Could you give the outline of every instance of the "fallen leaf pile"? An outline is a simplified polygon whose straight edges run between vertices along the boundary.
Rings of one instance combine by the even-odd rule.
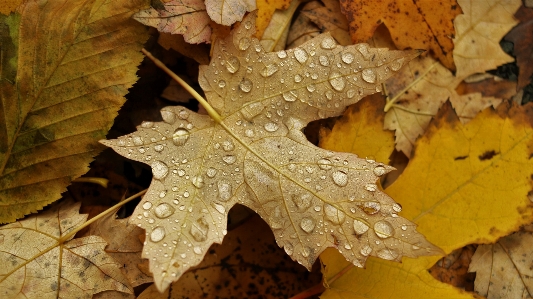
[[[320,294],[322,298],[529,298],[533,292],[531,247],[533,227],[533,128],[532,39],[533,9],[528,1],[506,0],[388,1],[213,0],[113,1],[16,0],[0,4],[0,224],[0,273],[0,298],[304,298]],[[86,184],[69,188],[70,182],[96,182],[103,185]],[[111,181],[107,190],[102,176]]]

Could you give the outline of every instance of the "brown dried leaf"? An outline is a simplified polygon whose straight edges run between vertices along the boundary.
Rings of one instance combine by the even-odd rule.
[[[233,24],[238,21],[241,21],[246,12],[254,11],[257,8],[255,0],[205,0],[205,5],[207,9],[207,13],[211,19],[217,23],[222,25],[229,26]]]
[[[303,14],[299,13],[290,28],[287,39],[287,44],[286,48],[291,49],[296,47],[308,41],[317,36],[321,33],[320,29],[307,17]],[[305,4],[302,8],[305,9],[310,6],[316,5],[318,1],[313,1]]]
[[[512,30],[506,35],[505,39],[512,41],[514,44],[514,51],[520,71],[518,79],[518,88],[521,89],[528,85],[533,75],[533,45],[532,47],[533,39],[533,8],[527,8],[523,6],[518,11],[515,16],[521,23]]]
[[[318,26],[322,32],[327,31],[342,45],[345,46],[352,44],[352,40],[348,31],[349,27],[348,21],[341,11],[340,5],[338,0],[324,0],[322,1],[312,1],[301,10],[301,13]]]
[[[120,266],[103,250],[107,244],[100,236],[89,236],[82,238],[63,240],[62,238],[85,222],[87,216],[78,214],[80,204],[65,201],[39,214],[17,222],[0,227],[0,285],[0,293],[2,298],[91,298],[93,294],[108,290],[115,290],[126,293],[132,293],[132,288],[120,270]]]
[[[533,270],[531,266],[533,262],[533,254],[531,250],[533,246],[533,234],[529,232],[519,232],[503,238],[494,244],[484,245],[478,246],[469,268],[469,272],[476,272],[475,289],[477,293],[490,299],[517,298],[530,298],[533,291]]]
[[[270,22],[263,32],[260,42],[265,51],[269,52],[274,51],[284,50],[286,48],[286,44],[290,26],[292,21],[293,16],[300,3],[300,0],[293,0],[290,5],[286,10],[279,11],[275,11],[271,17]]]
[[[124,156],[151,165],[154,177],[147,193],[132,215],[131,221],[148,230],[142,257],[150,258],[150,266],[157,287],[161,292],[188,269],[200,263],[212,243],[220,243],[226,233],[227,211],[238,202],[258,213],[272,228],[278,244],[295,260],[310,269],[319,254],[328,247],[339,248],[346,259],[362,267],[369,255],[399,262],[402,257],[438,254],[439,250],[417,233],[412,223],[408,235],[400,228],[409,221],[397,215],[402,208],[376,186],[376,179],[393,169],[383,164],[344,153],[336,153],[318,148],[307,141],[302,131],[308,122],[341,114],[347,106],[380,89],[381,83],[403,64],[418,55],[419,51],[394,51],[370,48],[365,44],[344,47],[336,44],[330,35],[324,34],[292,50],[265,53],[257,39],[253,38],[255,13],[251,13],[227,38],[216,42],[211,65],[200,67],[199,81],[207,97],[213,118],[197,114],[182,107],[166,107],[161,111],[164,122],[144,122],[135,133],[114,140],[102,141]],[[414,250],[412,244],[418,244],[426,250]]]
[[[152,277],[145,274],[138,268],[138,264],[142,263],[141,254],[143,245],[138,236],[144,236],[144,231],[136,225],[128,224],[128,219],[115,219],[115,213],[110,213],[90,225],[88,231],[84,236],[101,236],[108,244],[105,248],[105,252],[121,265],[121,269],[125,276],[133,287],[135,287],[144,283],[148,283],[153,281]]]
[[[168,295],[160,298],[252,298],[260,294],[274,298],[288,298],[320,282],[321,276],[319,271],[314,271],[310,273],[303,267],[290,260],[283,250],[276,246],[274,237],[268,225],[256,214],[234,230],[229,231],[222,245],[212,245],[209,252],[201,263],[184,274],[180,280],[172,284]],[[152,289],[157,289],[153,286],[141,293],[140,298],[153,298]]]

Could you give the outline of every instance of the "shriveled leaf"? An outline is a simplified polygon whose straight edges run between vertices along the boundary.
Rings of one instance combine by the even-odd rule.
[[[281,12],[289,8],[292,2],[292,5],[297,7],[300,2],[299,0],[256,0],[256,5],[258,10],[258,14],[256,22],[256,38],[262,39],[264,33],[266,28],[271,24],[273,16],[275,15],[276,10]],[[294,13],[290,13],[291,16]]]
[[[519,232],[503,238],[494,244],[484,245],[479,245],[472,259],[469,270],[471,272],[476,272],[475,291],[488,299],[521,298],[529,298],[533,292],[533,270],[531,266],[533,262],[533,253],[531,249],[533,246],[533,234],[530,232]]]
[[[137,267],[142,263],[141,254],[143,245],[139,238],[144,235],[144,231],[136,225],[128,224],[128,219],[115,219],[115,213],[110,213],[90,225],[86,236],[98,236],[104,239],[108,244],[104,251],[115,260],[118,264],[122,266],[121,269],[125,276],[133,287],[135,287],[144,283],[148,283],[153,281],[152,277],[145,274]]]
[[[169,294],[163,298],[250,298],[255,297],[259,294],[272,298],[288,298],[320,282],[322,276],[318,273],[309,273],[305,268],[294,262],[276,245],[274,236],[265,222],[255,215],[237,228],[229,232],[222,245],[213,245],[204,259],[201,263],[184,274],[180,280],[172,284]],[[145,298],[151,298],[152,289],[157,289],[153,286],[140,295],[140,299]]]
[[[499,42],[511,28],[515,26],[517,22],[513,15],[521,5],[522,1],[518,0],[489,0],[485,1],[471,0],[457,0],[464,13],[455,18],[454,23],[456,30],[456,35],[453,41],[455,47],[453,51],[453,58],[457,67],[456,77],[460,78],[464,78],[472,74],[478,73],[482,73],[488,70],[494,69],[498,66],[515,60],[500,48]]]
[[[349,25],[346,17],[342,14],[339,2],[338,0],[325,0],[321,1],[312,1],[301,10],[301,14],[305,16],[314,23],[322,29],[320,30],[329,32],[341,45],[346,46],[352,44],[349,32]]]
[[[533,48],[532,44],[533,40],[533,8],[527,8],[522,6],[515,15],[515,16],[521,23],[512,30],[506,35],[505,39],[512,41],[514,45],[514,52],[520,72],[518,78],[518,88],[521,89],[530,83],[533,75]]]
[[[286,10],[274,12],[268,25],[261,36],[260,42],[264,50],[268,52],[275,51],[284,50],[286,47],[287,38],[292,20],[294,14],[300,3],[300,0],[293,0],[290,5]]]
[[[413,59],[404,69],[400,70],[400,74],[386,82],[388,95],[384,128],[395,131],[396,141],[396,149],[403,152],[409,157],[417,138],[424,133],[431,119],[445,101],[449,100],[457,112],[462,122],[466,122],[473,118],[478,112],[490,106],[496,107],[502,100],[490,97],[485,98],[479,93],[460,95],[456,92],[456,87],[462,81],[439,63],[430,57]]]
[[[384,117],[383,109],[385,104],[383,97],[378,94],[374,94],[349,107],[335,124],[331,132],[322,131],[319,146],[326,149],[334,149],[338,151],[356,153],[363,158],[375,159],[377,162],[388,163],[390,155],[394,150],[394,133],[388,130],[384,130],[382,125]]]
[[[292,50],[265,53],[257,39],[253,38],[255,13],[251,13],[227,38],[216,42],[211,64],[200,68],[199,81],[210,104],[220,116],[211,111],[214,118],[197,114],[181,107],[167,107],[162,110],[163,123],[146,122],[134,133],[115,140],[103,141],[122,155],[151,165],[155,177],[146,195],[133,213],[132,221],[148,231],[142,257],[149,258],[157,289],[162,291],[188,269],[201,261],[212,243],[220,243],[226,232],[227,211],[238,202],[257,212],[272,228],[278,244],[295,260],[310,269],[316,258],[326,247],[338,247],[344,256],[358,266],[363,266],[369,254],[399,262],[403,256],[433,255],[440,251],[429,243],[409,225],[407,234],[399,227],[408,221],[396,215],[402,208],[377,188],[376,180],[392,168],[385,165],[349,154],[333,152],[317,148],[307,141],[301,130],[311,121],[338,115],[350,104],[355,103],[365,95],[375,93],[381,84],[392,72],[385,69],[417,56],[418,51],[389,51],[385,49],[371,49],[366,44],[344,47],[337,45],[330,35],[322,35]],[[420,244],[421,250],[413,250],[412,244]]]
[[[154,7],[138,12],[134,15],[134,19],[146,25],[157,28],[161,32],[183,35],[186,42],[193,44],[203,43],[201,42],[209,43],[211,36],[210,19],[207,13],[205,4],[203,0],[173,0],[168,2],[158,2],[161,6]]]
[[[95,236],[63,240],[64,236],[84,223],[87,216],[78,214],[79,204],[65,201],[39,214],[17,222],[0,227],[0,265],[0,293],[2,298],[91,298],[93,294],[108,290],[115,290],[126,293],[132,293],[132,289],[127,280],[119,269],[119,265],[103,250],[107,244],[101,237]]]
[[[425,135],[418,140],[415,153],[402,175],[385,191],[403,205],[406,218],[416,223],[419,231],[423,232],[431,242],[441,247],[448,253],[469,243],[492,242],[516,229],[522,224],[531,222],[533,215],[527,195],[532,188],[530,179],[533,129],[533,106],[529,105],[524,107],[501,105],[497,111],[486,109],[464,126],[447,103],[431,123]],[[354,268],[330,285],[330,289],[324,293],[323,298],[336,298],[349,294],[356,298],[404,298],[407,292],[411,298],[472,298],[473,296],[435,280],[427,271],[440,257],[425,257],[414,260],[404,259],[402,265],[374,259],[367,260],[367,270]],[[335,252],[331,251],[320,256],[326,267],[326,279],[330,278],[347,265]]]
[[[222,25],[229,26],[233,24],[238,21],[241,21],[243,17],[246,12],[251,12],[257,8],[255,0],[205,0],[205,5],[207,9],[207,12],[210,18],[217,23]]]
[[[341,7],[349,22],[351,37],[354,42],[364,42],[371,38],[374,32],[380,24],[384,23],[389,30],[394,42],[399,49],[405,49],[409,48],[429,50],[432,55],[448,68],[454,69],[454,61],[452,55],[454,45],[450,37],[454,36],[455,31],[452,21],[461,11],[455,0],[449,0],[436,2],[432,1],[398,1],[392,0],[380,1],[364,0],[360,1],[340,0]],[[474,0],[473,2],[483,2]]]
[[[13,14],[2,30],[8,30],[12,46],[6,47],[7,53],[2,50],[2,70],[0,84],[0,131],[0,223],[13,221],[58,199],[69,183],[87,171],[89,162],[103,148],[96,142],[105,136],[123,102],[128,89],[137,79],[135,73],[142,57],[139,52],[147,36],[145,27],[130,19],[134,11],[144,5],[144,1],[95,1],[91,2],[52,0],[39,2],[29,1],[20,7],[17,14]]]

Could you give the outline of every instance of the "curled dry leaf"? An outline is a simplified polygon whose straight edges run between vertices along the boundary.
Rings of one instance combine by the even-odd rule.
[[[2,49],[0,91],[0,132],[0,203],[0,223],[10,222],[27,214],[39,210],[44,206],[60,198],[60,194],[73,179],[85,173],[93,156],[104,148],[96,142],[106,135],[118,110],[125,101],[124,96],[137,79],[135,72],[143,57],[139,52],[148,35],[145,27],[130,18],[135,11],[144,5],[144,1],[75,1],[52,0],[48,1],[28,1],[18,8],[18,12],[9,16],[0,28],[2,39]]]
[[[296,47],[317,36],[321,33],[320,29],[306,16],[300,12],[292,23],[288,35],[287,40],[287,44],[286,48],[291,49]],[[316,1],[312,1],[304,4],[302,10],[309,7],[313,7],[319,5]]]
[[[86,221],[87,215],[80,215],[78,211],[80,204],[65,201],[39,214],[17,222],[0,227],[0,285],[0,294],[5,298],[91,298],[93,294],[109,290],[114,290],[132,294],[132,289],[127,280],[121,272],[120,267],[104,250],[107,243],[99,236],[90,236],[71,240],[72,236],[65,239],[68,234]]]
[[[342,14],[339,2],[336,0],[323,0],[321,1],[311,1],[302,8],[301,13],[302,14],[318,26],[323,31],[327,31],[343,46],[351,45],[352,43],[349,32],[349,25],[346,17]]]
[[[199,81],[211,106],[207,108],[213,118],[198,114],[181,107],[167,107],[162,110],[163,123],[144,122],[135,133],[114,140],[102,141],[124,156],[151,165],[154,179],[147,193],[132,215],[131,221],[146,229],[146,242],[142,256],[149,259],[156,286],[161,292],[188,269],[201,261],[212,243],[220,243],[226,232],[227,211],[238,202],[257,212],[272,228],[277,242],[293,259],[310,269],[319,254],[327,247],[337,247],[354,265],[363,266],[369,255],[399,262],[403,256],[414,257],[441,253],[415,230],[415,225],[398,215],[402,208],[377,188],[376,180],[392,169],[388,166],[350,154],[333,152],[318,148],[307,141],[301,130],[311,121],[338,115],[349,105],[380,89],[380,84],[404,63],[418,55],[419,51],[393,51],[369,48],[366,44],[345,47],[337,45],[329,34],[322,35],[292,50],[265,53],[257,39],[253,38],[255,13],[251,13],[226,39],[216,41],[212,63],[200,68]],[[406,230],[400,227],[407,223]]]
[[[384,191],[404,206],[403,216],[418,225],[418,229],[433,243],[441,247],[447,253],[471,243],[482,242],[493,242],[533,220],[533,210],[527,196],[532,189],[531,170],[533,165],[531,141],[533,136],[533,105],[521,106],[504,103],[495,110],[491,108],[485,109],[467,124],[462,124],[449,103],[445,103],[424,134],[417,142],[415,153],[401,176]],[[416,259],[404,259],[401,264],[375,259],[368,259],[365,269],[353,268],[333,283],[321,298],[405,298],[406,293],[411,298],[471,298],[475,296],[434,279],[427,271],[438,261],[440,257],[423,257]],[[320,256],[325,266],[325,280],[330,279],[349,264],[335,251],[327,251]],[[327,149],[335,150],[335,146]]]
[[[207,13],[205,4],[203,0],[173,0],[168,2],[164,2],[161,6],[153,7],[139,12],[134,15],[134,19],[146,25],[154,27],[159,31],[174,34],[182,34],[186,42],[196,44],[204,42],[209,43],[211,36],[210,19]]]
[[[454,46],[450,37],[453,37],[455,32],[452,21],[461,11],[455,0],[448,0],[436,2],[432,1],[400,1],[390,0],[380,1],[364,0],[360,1],[340,0],[341,7],[349,22],[351,37],[354,42],[364,42],[371,38],[374,32],[383,22],[389,30],[394,42],[399,49],[405,49],[409,48],[429,50],[432,55],[448,68],[454,69],[454,64],[452,53]]]
[[[494,244],[484,245],[479,245],[472,259],[469,270],[471,272],[476,272],[475,287],[475,292],[489,299],[530,298],[533,291],[533,270],[530,268],[533,263],[533,255],[531,249],[533,246],[533,234],[530,232],[520,232],[504,237]]]
[[[469,0],[457,0],[464,13],[455,18],[454,23],[456,30],[456,36],[453,41],[455,46],[453,53],[453,58],[457,67],[456,77],[463,79],[475,73],[483,73],[488,70],[494,69],[498,66],[515,60],[502,50],[499,43],[506,33],[518,23],[513,14],[518,10],[521,5],[522,1],[518,0],[489,0],[485,1]]]

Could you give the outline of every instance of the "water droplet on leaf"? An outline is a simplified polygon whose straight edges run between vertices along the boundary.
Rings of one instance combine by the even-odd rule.
[[[300,223],[300,225],[301,229],[307,233],[311,233],[313,230],[315,226],[315,223],[313,219],[307,218],[303,218]]]
[[[249,79],[244,78],[239,84],[239,87],[242,91],[247,93],[251,91],[253,84]]]
[[[153,176],[155,179],[160,180],[166,177],[168,173],[168,168],[166,164],[164,162],[160,161],[154,161],[151,165]]]
[[[177,129],[176,129],[173,135],[173,143],[177,146],[183,146],[188,140],[190,136],[190,134],[188,130],[184,128],[179,128]]]
[[[161,203],[163,204],[159,204],[154,210],[155,216],[162,219],[170,216],[174,213],[175,209],[173,207],[166,203]]]
[[[377,221],[374,225],[374,231],[377,236],[383,239],[388,238],[394,235],[394,229],[390,223],[384,220],[379,220],[381,221]]]
[[[297,61],[303,64],[304,63],[307,61],[308,57],[308,55],[306,51],[301,48],[298,47],[294,49],[294,55]]]
[[[343,171],[336,171],[332,173],[332,178],[335,184],[341,187],[342,187],[346,186],[348,182],[348,178],[347,174]]]
[[[356,234],[360,235],[365,233],[368,231],[369,227],[365,221],[359,219],[355,219],[353,223],[354,230]]]
[[[165,237],[165,229],[162,227],[161,227],[157,226],[159,227],[154,228],[151,233],[150,236],[151,241],[155,242],[159,242],[160,241]]]
[[[376,76],[375,72],[371,69],[364,69],[362,72],[362,76],[363,80],[369,83],[375,83],[376,81]]]

